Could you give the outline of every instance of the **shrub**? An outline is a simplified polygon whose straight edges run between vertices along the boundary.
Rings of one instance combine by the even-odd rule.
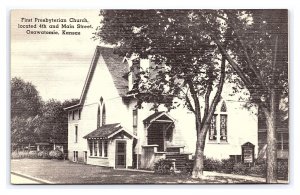
[[[184,168],[181,172],[184,174],[186,174],[191,175],[193,170],[194,160],[187,160],[185,164]]]
[[[232,173],[233,171],[233,170],[235,163],[232,159],[223,159],[222,162],[222,168],[221,172],[228,173]]]
[[[53,159],[63,159],[63,153],[59,150],[51,150],[49,153],[50,158]]]
[[[251,174],[263,177],[267,176],[266,175],[266,164],[258,164],[254,166],[249,169],[249,174]]]
[[[44,159],[48,159],[49,157],[49,152],[45,150],[41,150],[43,151],[39,151],[38,154],[38,158]]]
[[[36,151],[30,151],[28,154],[28,158],[34,159],[38,158],[38,152]]]
[[[204,170],[207,171],[212,171],[221,172],[223,167],[222,162],[222,161],[210,158],[205,158],[204,161]]]
[[[233,173],[240,174],[242,174],[243,175],[248,173],[247,167],[245,165],[241,163],[236,163],[233,168]]]
[[[14,151],[12,154],[12,158],[14,159],[18,159],[29,158],[29,152],[27,151],[21,151],[17,152],[19,151]]]
[[[278,160],[278,179],[282,179],[287,180],[288,178],[289,171],[288,160]]]
[[[165,159],[161,159],[157,161],[154,165],[154,173],[159,174],[169,174],[174,173],[173,162],[172,160]]]

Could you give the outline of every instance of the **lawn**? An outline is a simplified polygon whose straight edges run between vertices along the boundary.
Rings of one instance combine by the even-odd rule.
[[[46,180],[56,184],[163,184],[167,184],[190,183],[194,184],[205,183],[258,183],[256,181],[244,179],[213,175],[215,176],[208,176],[204,179],[200,180],[200,179],[195,180],[185,175],[159,175],[152,173],[139,172],[135,171],[117,170],[96,166],[79,164],[68,161],[34,159],[16,159],[11,161],[11,171],[14,172],[27,175],[44,180]]]

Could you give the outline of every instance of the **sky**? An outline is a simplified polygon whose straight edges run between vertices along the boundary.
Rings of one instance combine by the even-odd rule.
[[[81,93],[86,77],[96,46],[99,42],[92,39],[96,28],[100,23],[99,10],[15,10],[11,12],[11,78],[18,77],[35,85],[43,100],[46,101],[53,98],[62,101],[74,98],[80,98]],[[45,35],[27,34],[26,30],[36,31],[51,30],[49,24],[59,25],[59,28],[55,30],[61,34],[58,35]],[[79,31],[81,35],[62,35],[61,24],[73,24],[75,28],[66,31]],[[44,19],[66,19],[67,22],[56,22],[51,23],[47,22],[35,22],[37,17],[40,21]],[[76,29],[77,24],[90,25],[94,28],[80,29]],[[69,18],[82,19],[86,18],[88,22],[69,22]],[[39,24],[47,24],[47,29],[39,28]],[[33,25],[38,24],[36,29],[23,25]],[[21,18],[29,19],[26,20]]]

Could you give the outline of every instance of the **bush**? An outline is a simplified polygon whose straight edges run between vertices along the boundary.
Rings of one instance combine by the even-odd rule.
[[[289,168],[288,164],[288,160],[278,160],[278,179],[288,180]]]
[[[238,174],[239,174],[243,175],[248,173],[248,169],[247,168],[244,164],[240,163],[236,163],[233,167],[233,173]]]
[[[222,162],[222,168],[221,172],[228,173],[232,173],[233,171],[233,170],[235,163],[232,159],[223,159]]]
[[[165,159],[161,159],[157,161],[154,165],[154,173],[159,174],[169,174],[174,173],[173,161],[171,160]]]
[[[51,150],[49,153],[50,158],[53,159],[60,159],[60,160],[64,158],[62,157],[64,157],[62,152],[59,150]]]
[[[18,159],[29,158],[29,152],[27,151],[21,151],[17,152],[19,151],[15,151],[13,152],[12,153],[11,158],[14,159]]]
[[[205,158],[204,161],[204,170],[207,171],[211,171],[222,172],[222,170],[223,166],[222,161],[210,158]]]
[[[38,154],[38,158],[44,159],[48,159],[49,157],[49,152],[45,150],[41,151],[39,151]]]
[[[185,166],[183,170],[182,171],[183,174],[186,174],[191,175],[193,170],[194,160],[187,160],[185,164]]]
[[[266,164],[258,164],[254,166],[249,169],[249,174],[251,174],[263,177],[267,176],[266,175]]]
[[[30,151],[28,154],[28,158],[34,159],[38,158],[38,152],[36,151]]]

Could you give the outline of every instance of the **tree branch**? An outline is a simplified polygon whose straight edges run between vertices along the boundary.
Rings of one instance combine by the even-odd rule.
[[[198,98],[196,90],[195,91],[193,83],[191,79],[186,79],[186,81],[190,89],[190,92],[192,97],[194,101],[195,106],[194,111],[196,112],[194,112],[196,116],[197,123],[200,125],[201,123],[201,114],[200,105],[199,98]]]
[[[276,64],[277,59],[278,43],[278,34],[275,38],[275,42],[274,55],[272,66],[272,82],[275,86],[276,78],[276,68],[277,62]]]
[[[244,75],[242,71],[238,65],[231,57],[227,52],[226,50],[218,40],[213,36],[211,36],[213,40],[217,45],[221,53],[231,65],[232,67],[236,72],[241,79],[247,87],[251,87],[252,85],[250,80]]]
[[[207,88],[207,90],[205,96],[205,106],[203,119],[205,119],[207,117],[210,106],[209,105],[209,101],[210,95],[212,91],[212,81],[209,81]]]
[[[222,55],[221,70],[219,83],[216,94],[215,95],[212,102],[209,110],[208,113],[207,117],[204,119],[203,120],[206,124],[210,123],[211,118],[214,113],[215,110],[218,103],[219,103],[225,80],[225,71],[226,57]],[[205,131],[204,133],[206,133]]]
[[[188,96],[188,93],[186,93],[186,100],[192,112],[195,114],[195,109],[194,109],[192,104]]]

